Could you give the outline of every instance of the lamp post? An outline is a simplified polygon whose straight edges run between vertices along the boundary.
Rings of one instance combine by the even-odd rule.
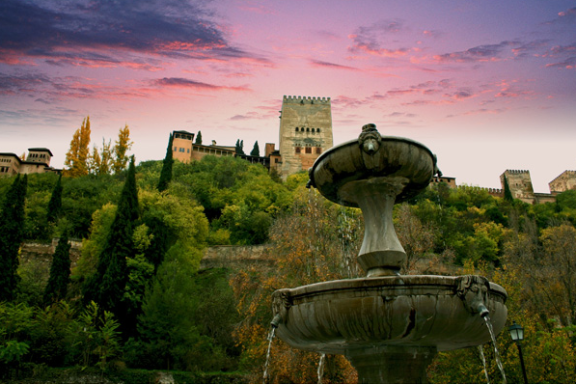
[[[524,330],[522,326],[518,324],[514,321],[512,325],[508,328],[512,339],[516,344],[518,348],[522,371],[524,379],[525,384],[528,384],[528,382],[522,353],[521,342],[524,338]]]

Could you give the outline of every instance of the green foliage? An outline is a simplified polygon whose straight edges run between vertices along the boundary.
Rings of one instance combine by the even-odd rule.
[[[117,330],[120,325],[111,312],[107,311],[101,311],[99,307],[95,302],[90,302],[80,315],[77,321],[72,324],[72,333],[76,335],[75,344],[81,364],[85,368],[97,364],[101,370],[105,370],[108,366],[109,362],[120,353],[120,334]]]
[[[9,301],[14,299],[16,292],[19,279],[17,272],[19,262],[18,257],[19,248],[24,239],[24,232],[25,210],[24,208],[27,189],[27,175],[21,178],[19,174],[14,180],[10,188],[4,197],[0,219],[0,266],[0,301]]]
[[[198,131],[198,132],[196,136],[195,144],[202,145],[202,136],[201,131]]]
[[[157,189],[161,192],[167,189],[172,179],[172,169],[174,160],[173,159],[173,151],[172,147],[173,139],[172,133],[170,136],[168,145],[162,168],[160,175],[160,179],[158,183]]]
[[[33,308],[29,307],[25,304],[21,303],[20,304],[0,302],[0,367],[12,364],[18,364],[23,361],[23,357],[29,353],[30,345],[29,335],[33,325],[32,319],[33,317]]]
[[[103,309],[113,312],[121,318],[126,309],[121,305],[128,276],[126,260],[134,255],[133,233],[135,222],[138,218],[138,197],[135,176],[134,158],[132,157],[128,171],[128,175],[122,192],[114,220],[111,226],[104,249],[99,256],[98,263],[95,273],[86,281],[84,288],[84,297],[86,301],[95,299]]]
[[[69,254],[71,246],[66,235],[63,235],[60,239],[55,251],[50,269],[50,276],[44,292],[44,303],[47,305],[65,299],[67,294],[69,281],[70,281],[70,254]]]
[[[60,301],[46,307],[37,309],[33,327],[31,331],[31,360],[40,363],[47,364],[51,366],[64,366],[73,363],[72,356],[73,345],[76,335],[71,332],[75,325],[74,312],[68,303],[64,301]]]
[[[61,182],[62,176],[60,175],[56,184],[52,192],[48,205],[47,220],[51,223],[55,223],[60,215],[62,210],[62,187]]]

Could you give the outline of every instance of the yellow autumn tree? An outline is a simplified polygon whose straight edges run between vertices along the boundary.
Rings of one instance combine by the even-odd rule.
[[[109,140],[107,144],[103,137],[102,146],[100,150],[95,146],[93,147],[93,151],[89,161],[90,167],[90,173],[97,175],[101,175],[110,174],[111,171],[113,150],[111,147],[111,140]]]
[[[119,132],[118,139],[115,143],[114,147],[113,152],[115,156],[112,162],[112,168],[114,173],[118,173],[125,169],[127,165],[128,161],[127,151],[131,148],[132,144],[133,144],[130,139],[130,131],[128,126],[126,123],[125,127],[120,129]]]
[[[65,176],[74,177],[83,176],[89,174],[89,165],[88,163],[90,155],[89,145],[91,133],[89,115],[87,118],[83,120],[81,128],[77,129],[70,144],[70,148],[66,155],[65,166],[69,167],[65,172]]]

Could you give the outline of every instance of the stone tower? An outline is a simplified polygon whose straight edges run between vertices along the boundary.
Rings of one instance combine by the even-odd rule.
[[[281,175],[284,180],[289,175],[310,168],[321,153],[333,146],[333,137],[330,98],[291,96],[284,96],[280,120],[280,127],[279,150],[282,158]]]
[[[527,170],[507,170],[500,176],[502,188],[503,191],[505,188],[505,184],[504,180],[506,177],[510,191],[512,195],[515,199],[519,199],[525,202],[530,204],[534,203],[534,192],[529,171]]]

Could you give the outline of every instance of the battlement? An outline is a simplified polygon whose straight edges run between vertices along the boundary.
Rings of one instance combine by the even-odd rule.
[[[325,104],[330,105],[331,103],[330,97],[315,97],[303,96],[305,97],[299,96],[288,96],[284,95],[283,98],[283,103],[304,104]]]
[[[527,170],[506,170],[505,173],[514,174],[529,174],[529,171]]]

